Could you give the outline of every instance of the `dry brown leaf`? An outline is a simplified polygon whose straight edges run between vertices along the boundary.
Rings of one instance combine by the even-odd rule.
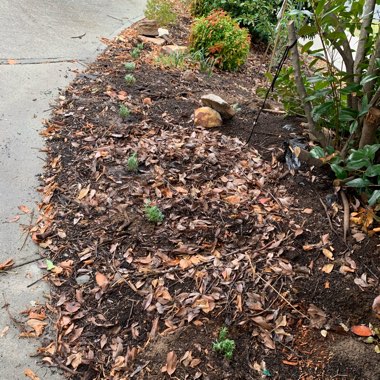
[[[175,352],[173,351],[172,351],[167,354],[166,367],[166,371],[170,376],[176,371],[177,361],[177,356]]]
[[[43,322],[37,319],[30,319],[25,323],[29,326],[35,331],[36,336],[41,336],[44,330],[44,327],[48,324],[45,322]]]
[[[322,267],[322,272],[327,273],[327,274],[331,273],[334,267],[334,264],[327,264]]]
[[[25,205],[22,205],[18,206],[18,209],[24,213],[29,214],[31,214],[31,210]]]
[[[14,265],[14,260],[12,259],[7,259],[7,260],[1,263],[0,264],[0,271],[9,269],[10,268]]]
[[[380,317],[380,295],[376,297],[373,302],[372,307],[373,311],[377,314],[378,317]]]
[[[9,326],[5,326],[0,332],[0,338],[4,337],[7,333],[9,330]]]
[[[40,380],[40,378],[29,368],[28,368],[24,370],[24,374],[27,378],[28,377],[33,380]]]
[[[107,277],[103,274],[99,272],[96,272],[96,276],[95,277],[97,285],[101,288],[104,289],[106,288],[109,282]]]
[[[233,195],[229,196],[223,199],[227,202],[227,203],[235,205],[239,204],[241,201],[241,197],[237,195]]]
[[[368,337],[372,335],[373,335],[373,333],[371,329],[368,326],[362,325],[351,326],[351,332],[358,336],[364,337]]]
[[[326,313],[315,305],[311,304],[308,309],[308,313],[310,317],[310,322],[311,326],[317,328],[321,328],[325,323],[327,318]]]
[[[306,214],[312,214],[313,213],[313,209],[309,208],[305,208],[302,212]]]
[[[334,260],[333,254],[330,250],[326,248],[322,248],[322,252],[326,258],[327,257],[330,260]]]
[[[82,200],[84,198],[88,195],[90,189],[90,185],[89,185],[86,187],[81,189],[77,197],[78,200]]]

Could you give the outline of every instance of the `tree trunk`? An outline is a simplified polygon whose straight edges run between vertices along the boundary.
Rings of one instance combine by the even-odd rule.
[[[297,91],[303,105],[309,128],[310,131],[314,138],[315,138],[325,147],[326,139],[323,133],[319,130],[318,130],[312,117],[312,106],[310,102],[304,100],[307,96],[306,90],[302,78],[302,74],[301,70],[300,63],[296,33],[294,25],[294,21],[290,21],[288,25],[289,46],[295,45],[291,49],[291,57],[292,65],[294,69],[294,74],[296,85]]]
[[[375,107],[371,107],[368,112],[364,119],[360,142],[359,143],[359,148],[363,148],[366,145],[371,145],[376,143],[376,133],[380,125],[380,109]]]

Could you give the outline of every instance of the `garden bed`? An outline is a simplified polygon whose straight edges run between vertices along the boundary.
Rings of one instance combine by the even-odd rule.
[[[334,193],[328,171],[303,166],[292,174],[280,158],[284,143],[292,138],[304,138],[300,119],[284,117],[273,101],[271,112],[262,113],[249,144],[245,145],[261,102],[255,91],[267,85],[264,78],[267,60],[262,50],[253,48],[246,64],[237,72],[229,73],[216,70],[210,75],[192,63],[179,67],[162,67],[157,46],[145,44],[138,58],[132,59],[129,52],[141,42],[132,27],[108,44],[108,49],[63,92],[43,133],[47,139],[48,161],[44,178],[42,218],[33,239],[46,248],[55,267],[49,277],[54,288],[48,307],[55,322],[55,338],[40,350],[44,362],[62,368],[72,379],[163,379],[167,378],[190,379],[332,379],[338,376],[350,379],[379,379],[378,357],[370,344],[366,345],[342,327],[379,322],[371,315],[371,302],[379,292],[379,240],[359,234],[344,241],[342,227],[343,212],[339,201],[330,207],[328,201]],[[215,93],[240,108],[237,115],[216,131],[193,127],[192,115],[205,93]],[[222,327],[227,327],[236,347],[231,361],[211,349]],[[190,19],[183,15],[169,37],[181,46],[186,41]],[[145,212],[147,201],[158,207],[165,217],[159,224],[149,221]],[[136,62],[135,84],[126,86],[124,62]],[[135,152],[139,163],[137,171],[129,171],[127,161]],[[132,113],[123,119],[118,112],[123,103]]]

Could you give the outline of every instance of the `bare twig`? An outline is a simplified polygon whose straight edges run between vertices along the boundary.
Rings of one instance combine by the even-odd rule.
[[[251,267],[252,271],[252,276],[256,276],[269,287],[286,303],[295,311],[301,315],[303,317],[308,320],[310,320],[310,318],[300,311],[287,300],[282,294],[267,281],[258,273],[256,272],[251,260],[248,254],[246,254],[246,257]]]
[[[344,209],[344,222],[343,224],[344,232],[343,239],[345,243],[347,239],[347,235],[349,231],[349,220],[350,212],[348,200],[346,194],[345,194],[342,189],[340,192],[343,205]]]

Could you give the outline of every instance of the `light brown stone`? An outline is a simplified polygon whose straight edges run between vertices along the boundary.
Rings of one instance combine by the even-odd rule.
[[[158,29],[159,27],[158,23],[154,20],[143,19],[137,23],[134,26],[138,34],[151,37],[154,37],[159,35]]]
[[[196,109],[194,112],[194,124],[197,126],[201,126],[205,128],[211,128],[218,127],[222,126],[222,119],[219,113],[213,109],[209,107],[203,107]]]
[[[149,43],[152,44],[159,46],[163,46],[166,42],[165,39],[161,38],[147,37],[148,36],[139,35],[138,38],[141,42],[149,44]]]
[[[202,105],[213,108],[215,110],[221,114],[222,118],[227,119],[231,119],[236,113],[236,111],[223,99],[217,95],[213,94],[206,94],[208,95],[203,95],[201,98]]]
[[[166,54],[171,55],[169,54],[184,53],[187,51],[187,47],[186,46],[170,45],[166,45],[161,48],[161,51]]]

